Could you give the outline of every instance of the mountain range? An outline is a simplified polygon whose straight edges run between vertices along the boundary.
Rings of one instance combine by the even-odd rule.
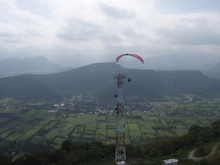
[[[19,57],[2,60],[0,62],[0,77],[12,76],[16,75],[27,74],[33,73],[31,74],[45,74],[59,72],[63,70],[63,68],[59,65],[50,61],[46,58],[42,56],[38,56],[36,57],[32,57],[23,59],[17,58]]]
[[[123,89],[125,97],[134,96],[138,97],[140,99],[149,99],[158,98],[167,95],[173,95],[174,93],[181,93],[201,95],[205,97],[208,96],[218,95],[220,92],[220,80],[206,76],[199,71],[160,71],[150,70],[130,69],[126,69],[113,62],[111,63],[97,63],[63,72],[45,75],[33,75],[33,74],[10,77],[0,78],[0,99],[8,97],[24,100],[52,100],[71,96],[77,93],[91,93],[99,99],[109,100],[113,99],[113,95],[117,93],[117,86],[112,76],[119,73],[126,73],[128,78],[131,78],[131,82],[127,82],[126,78],[124,81]],[[174,80],[175,82],[175,89],[174,86]]]
[[[130,58],[124,59],[120,61],[123,67],[132,68],[150,69],[159,70],[193,70],[208,71],[212,71],[215,67],[220,61],[220,56],[216,55],[209,55],[211,56],[203,55],[163,55],[159,56],[150,56],[145,59],[144,58],[145,64],[143,65],[138,61]]]
[[[214,55],[206,56],[208,55],[186,55],[182,56],[178,55],[165,55],[163,56],[151,56],[145,59],[144,65],[137,60],[132,58],[123,58],[123,60],[120,60],[120,66],[127,68],[132,68],[156,70],[166,71],[185,70],[197,70],[202,71],[202,73],[208,76],[220,79],[220,56]],[[4,77],[17,75],[30,74],[48,74],[62,72],[66,70],[70,70],[70,68],[62,68],[59,64],[52,62],[46,58],[42,56],[37,56],[35,57],[31,57],[23,59],[18,58],[13,58],[2,60],[0,60],[0,77]],[[77,67],[72,66],[73,69]]]

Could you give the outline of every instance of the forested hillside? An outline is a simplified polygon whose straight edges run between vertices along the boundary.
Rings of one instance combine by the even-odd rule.
[[[125,96],[136,96],[140,99],[149,99],[161,97],[165,95],[173,94],[174,90],[174,79],[175,81],[175,93],[189,93],[199,95],[206,97],[219,94],[220,92],[220,80],[219,80],[205,76],[199,71],[160,71],[148,70],[126,69],[120,68],[120,66],[114,63],[99,63],[97,64],[93,64],[66,72],[47,75],[26,75],[4,78],[0,78],[0,98],[11,97],[24,100],[53,100],[58,98],[71,96],[76,93],[91,93],[99,99],[111,100],[116,91],[116,86],[113,78],[113,74],[117,74],[120,70],[125,72],[129,78],[132,78],[129,84],[125,78],[124,92]]]

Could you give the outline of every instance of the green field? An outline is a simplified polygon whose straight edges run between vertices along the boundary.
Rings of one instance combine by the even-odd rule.
[[[6,108],[0,110],[0,125],[1,123],[0,132],[0,146],[4,146],[8,144],[13,147],[9,150],[16,150],[18,154],[24,152],[23,147],[29,143],[36,145],[40,144],[46,147],[51,146],[55,148],[59,148],[64,140],[68,139],[74,142],[81,143],[88,143],[94,141],[100,141],[106,144],[115,143],[116,117],[115,113],[112,112],[95,114],[93,113],[75,113],[64,110],[59,112],[57,111],[52,112],[45,109],[30,109],[23,111],[20,109]],[[190,102],[183,102],[173,105],[164,101],[157,102],[150,108],[125,114],[125,140],[126,144],[143,144],[153,140],[163,139],[163,138],[179,136],[187,133],[191,125],[210,126],[210,123],[220,119],[220,107],[219,98],[214,99]],[[40,106],[47,103],[44,102],[36,104]],[[12,102],[9,98],[7,101]]]

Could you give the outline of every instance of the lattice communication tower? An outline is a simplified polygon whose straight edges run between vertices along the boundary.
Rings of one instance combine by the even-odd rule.
[[[115,164],[118,165],[125,165],[126,157],[125,139],[125,129],[126,125],[124,122],[124,108],[123,99],[122,84],[125,82],[122,80],[126,78],[126,74],[124,73],[119,73],[115,75],[113,75],[113,77],[116,81],[116,83],[118,86],[118,93],[114,96],[117,97],[117,107],[115,108],[116,112],[116,143],[115,160]]]

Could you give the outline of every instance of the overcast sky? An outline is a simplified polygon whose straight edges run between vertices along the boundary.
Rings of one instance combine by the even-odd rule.
[[[25,58],[42,55],[50,60],[63,66],[76,67],[90,63],[103,62],[113,62],[117,56],[123,53],[137,53],[145,59],[150,56],[157,56],[173,54],[182,54],[179,52],[185,52],[192,54],[220,55],[220,0],[0,0],[0,60],[15,57]]]

